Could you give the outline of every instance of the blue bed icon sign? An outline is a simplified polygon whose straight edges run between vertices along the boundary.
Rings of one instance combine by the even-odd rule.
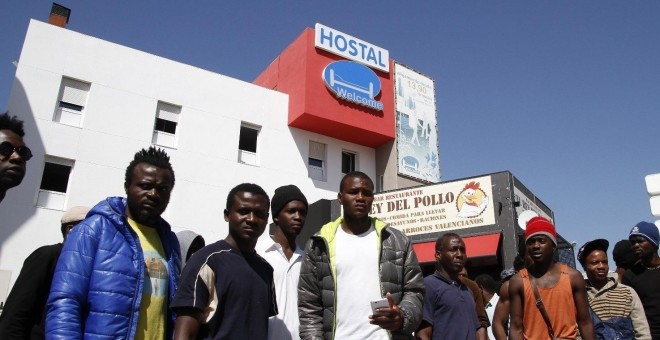
[[[419,162],[415,157],[411,156],[406,156],[402,158],[401,163],[402,167],[406,170],[410,172],[417,173],[419,173]]]
[[[322,76],[326,86],[339,98],[345,100],[377,110],[383,111],[383,103],[373,99],[381,92],[381,85],[380,80],[373,70],[368,67],[356,62],[343,60],[333,62],[327,65],[324,70]]]

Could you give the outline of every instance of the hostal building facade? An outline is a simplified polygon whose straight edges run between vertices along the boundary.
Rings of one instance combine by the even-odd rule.
[[[124,196],[123,182],[125,169],[135,152],[151,145],[163,147],[171,157],[176,176],[176,185],[164,216],[177,230],[190,229],[203,235],[208,243],[225,237],[228,229],[222,215],[228,191],[239,182],[255,182],[272,194],[279,185],[294,184],[299,186],[311,202],[330,202],[335,199],[341,177],[348,171],[359,170],[374,178],[378,192],[436,182],[440,179],[433,80],[391,60],[387,50],[322,25],[304,30],[252,84],[72,31],[62,27],[31,20],[26,35],[7,109],[25,121],[26,141],[35,155],[28,163],[28,170],[22,185],[9,191],[0,208],[0,302],[16,278],[24,259],[38,246],[61,242],[59,220],[64,210],[77,205],[92,206],[108,196]],[[318,214],[309,218],[319,223],[325,218]],[[398,105],[410,114],[397,113]],[[403,87],[396,88],[397,76]]]

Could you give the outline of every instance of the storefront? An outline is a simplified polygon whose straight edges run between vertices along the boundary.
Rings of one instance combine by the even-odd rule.
[[[374,148],[376,159],[375,197],[372,214],[404,232],[413,240],[415,251],[426,274],[433,272],[435,263],[435,239],[444,232],[455,232],[463,237],[467,247],[467,267],[471,277],[485,272],[497,277],[502,269],[511,267],[521,241],[522,230],[516,224],[517,215],[527,209],[554,221],[553,212],[508,171],[441,182],[434,80],[392,59],[388,50],[321,24],[316,24],[314,29],[307,29],[286,48],[253,83],[289,94],[289,126]],[[339,216],[340,208],[335,200],[321,200],[311,206],[307,226],[299,240],[300,245],[323,224]],[[574,266],[573,248],[560,236],[558,259]],[[313,158],[310,154],[309,165],[322,164],[322,152]],[[361,169],[342,164],[342,173]]]
[[[505,171],[500,172],[411,188],[384,192],[375,195],[371,215],[382,219],[391,226],[404,232],[413,241],[413,248],[425,274],[431,274],[435,269],[435,242],[440,235],[447,232],[456,233],[462,237],[466,245],[467,259],[466,267],[471,278],[486,272],[497,279],[503,269],[512,267],[514,259],[524,243],[522,235],[524,231],[517,224],[518,215],[527,210],[533,211],[538,215],[554,221],[554,213],[511,173]],[[335,201],[327,201],[325,210],[318,205],[312,208],[312,220],[319,212],[325,211],[325,221],[315,221],[313,225],[308,222],[302,239],[306,238],[318,230],[318,226],[341,215],[339,204]],[[558,241],[557,260],[575,267],[573,248],[560,234]],[[303,245],[305,240],[299,240],[299,244]]]

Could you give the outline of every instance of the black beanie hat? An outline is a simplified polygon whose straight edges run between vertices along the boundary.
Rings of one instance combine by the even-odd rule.
[[[306,198],[297,186],[293,185],[286,185],[276,189],[274,194],[271,200],[271,208],[272,216],[276,217],[286,204],[291,201],[296,200],[302,201],[304,203],[306,210],[308,207],[308,203]]]

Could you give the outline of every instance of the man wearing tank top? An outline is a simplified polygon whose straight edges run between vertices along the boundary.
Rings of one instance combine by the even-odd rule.
[[[557,245],[557,235],[554,224],[542,217],[534,217],[527,222],[524,235],[527,253],[533,262],[527,269],[523,269],[510,280],[509,288],[511,321],[510,339],[532,339],[537,340],[550,339],[552,334],[557,339],[576,339],[580,335],[583,340],[590,340],[595,339],[593,325],[588,310],[588,305],[584,280],[581,274],[576,270],[565,265],[554,261],[554,255]],[[541,311],[537,306],[533,285],[537,288],[541,299],[545,308],[550,325],[546,321]]]

